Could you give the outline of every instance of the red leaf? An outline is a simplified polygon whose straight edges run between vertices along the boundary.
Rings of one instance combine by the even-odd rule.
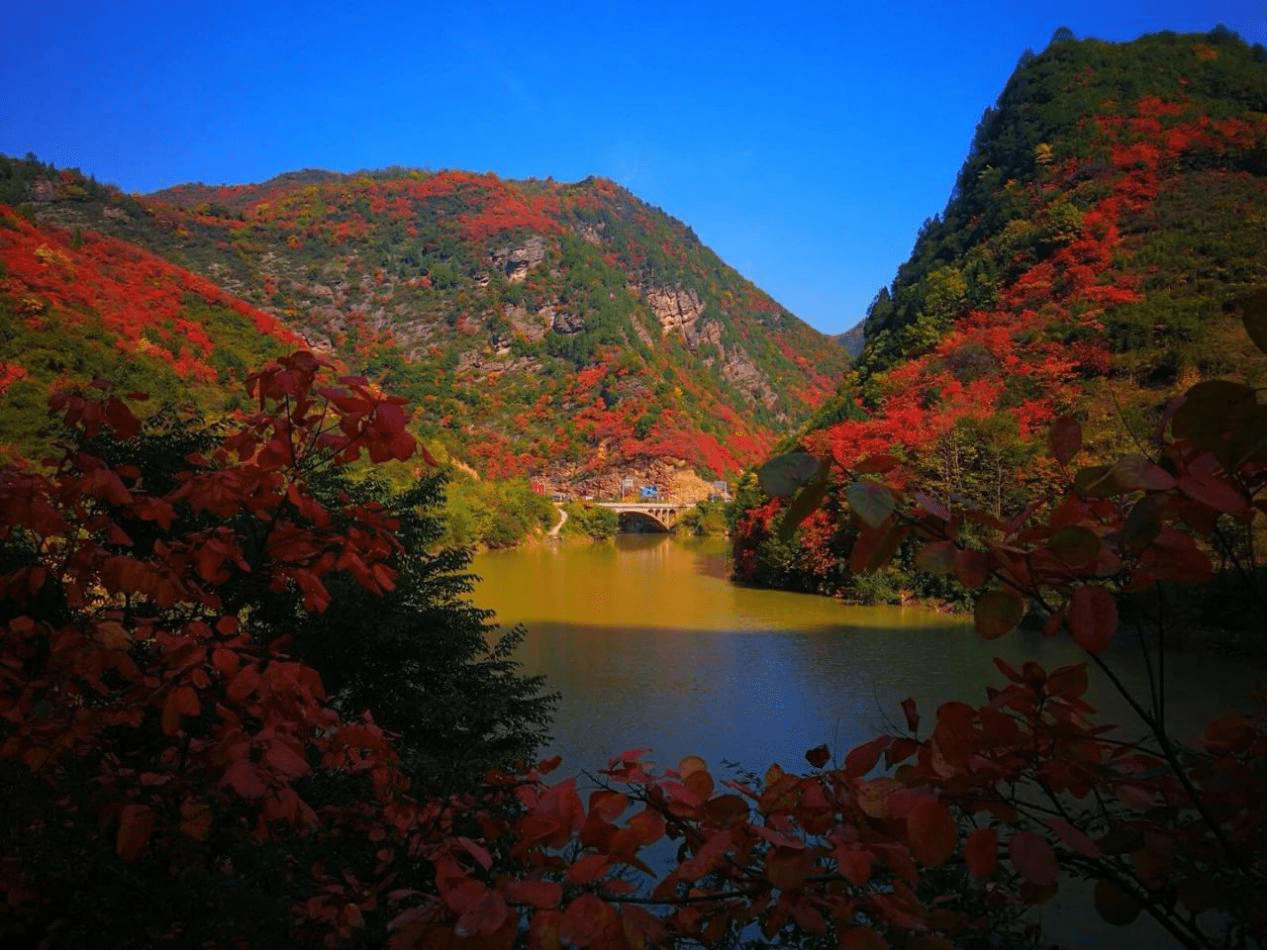
[[[895,510],[895,502],[892,495],[885,486],[872,482],[855,482],[846,487],[846,496],[851,509],[865,524],[874,529],[880,528]]]
[[[837,847],[835,855],[840,873],[849,881],[859,887],[865,886],[871,878],[873,863],[872,855],[866,851],[841,845]]]
[[[461,938],[481,936],[490,936],[498,932],[507,919],[509,910],[502,895],[494,890],[486,890],[481,899],[460,916],[454,927],[454,934]]]
[[[215,669],[227,677],[231,677],[237,672],[239,665],[238,655],[234,651],[222,648],[218,648],[212,651],[212,663]]]
[[[588,946],[600,937],[609,924],[616,919],[615,911],[596,895],[588,893],[578,897],[570,903],[564,912],[559,929],[559,935],[562,940],[580,947]]]
[[[122,809],[116,840],[116,852],[123,861],[132,862],[141,854],[151,835],[155,821],[155,815],[147,805],[129,804]]]
[[[530,881],[513,881],[508,885],[507,894],[511,901],[520,904],[526,904],[538,909],[548,909],[557,907],[563,897],[563,889],[560,884],[548,881]]]
[[[1242,490],[1231,481],[1213,474],[1197,473],[1183,476],[1178,480],[1178,487],[1184,495],[1217,511],[1235,515],[1245,512],[1248,506]]]
[[[974,626],[981,637],[988,640],[996,639],[1008,633],[1016,627],[1024,616],[1026,609],[1026,602],[1019,594],[1009,589],[986,590],[976,598],[974,605]]]
[[[949,521],[951,516],[949,510],[938,500],[924,493],[916,491],[912,495],[913,500],[928,514],[943,521]]]
[[[916,702],[912,697],[908,697],[901,702],[901,707],[904,713],[908,729],[913,733],[917,732],[920,720]]]
[[[240,758],[233,761],[226,770],[221,782],[230,786],[240,797],[248,799],[262,798],[267,793],[267,787],[262,780],[258,769],[249,759]]]
[[[987,556],[982,552],[969,549],[957,549],[953,555],[953,568],[956,577],[965,588],[972,589],[978,587],[985,582],[989,574],[989,564]]]
[[[1009,843],[1009,854],[1014,867],[1024,880],[1040,886],[1048,886],[1056,884],[1059,878],[1059,870],[1054,851],[1049,842],[1041,835],[1028,831],[1019,831],[1014,834]]]
[[[119,438],[126,440],[134,437],[140,433],[140,424],[127,405],[117,397],[112,396],[106,401],[105,414],[106,422],[115,432]]]
[[[813,863],[808,851],[785,847],[776,847],[768,856],[766,864],[766,877],[775,887],[782,891],[796,890],[801,886],[813,868]]]
[[[1242,321],[1247,333],[1257,348],[1267,354],[1267,290],[1259,289],[1251,295],[1245,303],[1242,315]]]
[[[491,856],[485,847],[477,842],[465,836],[458,836],[457,841],[465,851],[469,854],[487,871],[492,865],[492,860]]]
[[[703,771],[707,771],[707,762],[699,756],[695,755],[687,755],[680,758],[677,771],[680,777],[684,779],[695,772]]]
[[[600,879],[611,865],[611,860],[607,854],[587,854],[574,862],[568,869],[565,876],[568,882],[574,884],[588,884]]]
[[[161,719],[161,724],[164,734],[172,736],[180,729],[182,715],[197,716],[202,710],[196,693],[192,687],[183,685],[170,691],[165,699]]]
[[[1099,846],[1083,832],[1061,818],[1049,818],[1046,823],[1053,830],[1064,845],[1086,857],[1096,859],[1102,857],[1102,852]]]
[[[181,817],[180,828],[181,833],[195,840],[202,841],[206,839],[210,833],[213,815],[211,809],[206,803],[187,799],[181,803],[180,810]]]
[[[830,759],[830,752],[828,746],[824,744],[815,747],[809,750],[805,754],[805,758],[813,768],[822,768]]]
[[[311,768],[302,754],[283,741],[275,740],[269,744],[268,748],[263,757],[263,761],[269,765],[278,773],[287,779],[294,779],[310,774]]]
[[[863,927],[856,927],[844,932],[840,938],[840,950],[887,950],[887,944],[875,930]]]
[[[1118,625],[1118,613],[1115,599],[1106,589],[1097,586],[1086,585],[1075,588],[1069,604],[1068,623],[1071,634],[1077,643],[1089,652],[1096,653],[1104,649],[1114,636]]]
[[[1175,479],[1170,473],[1142,455],[1132,454],[1118,459],[1112,467],[1110,474],[1115,483],[1121,488],[1131,490],[1153,490],[1164,491],[1175,487]]]
[[[876,529],[864,524],[860,530],[850,553],[850,570],[857,573],[873,570],[888,564],[896,553],[901,543],[909,532],[909,527],[894,518],[889,518]]]
[[[958,829],[949,809],[939,801],[933,800],[918,804],[906,817],[908,835],[912,852],[924,866],[935,867],[942,865],[954,852],[958,838]]]
[[[1101,879],[1096,882],[1094,893],[1094,903],[1097,911],[1106,922],[1116,926],[1127,926],[1139,916],[1141,908],[1137,901],[1130,894],[1108,879]]]
[[[859,460],[853,467],[854,471],[860,473],[881,473],[886,472],[900,465],[900,460],[891,455],[882,454],[867,456]]]
[[[1063,416],[1056,419],[1053,423],[1049,433],[1049,440],[1053,456],[1060,464],[1065,465],[1077,454],[1081,447],[1081,429],[1079,423],[1070,416]]]
[[[1087,668],[1086,663],[1081,663],[1058,668],[1049,674],[1047,682],[1047,690],[1050,695],[1067,699],[1078,699],[1084,695],[1088,687]]]
[[[970,873],[979,878],[988,878],[993,875],[997,857],[997,832],[992,828],[978,828],[969,835],[964,850],[965,860]]]
[[[845,762],[845,770],[848,774],[860,777],[865,775],[873,769],[884,751],[893,740],[888,736],[881,736],[853,749],[847,754]]]
[[[929,573],[942,575],[951,573],[955,568],[955,555],[957,549],[953,542],[944,540],[930,542],[922,547],[916,555],[915,560],[916,569]]]

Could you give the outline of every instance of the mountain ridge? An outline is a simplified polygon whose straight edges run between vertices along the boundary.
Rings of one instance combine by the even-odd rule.
[[[386,387],[402,393],[417,407],[420,433],[489,478],[539,474],[572,484],[626,470],[643,473],[653,461],[723,477],[754,461],[832,391],[847,356],[722,262],[684,225],[606,179],[505,181],[487,173],[394,169],[348,174],[308,169],[247,186],[180,185],[140,198],[41,165],[8,160],[3,194],[30,208],[34,218],[79,232],[91,229],[144,246],[171,263],[201,275]]]
[[[868,454],[894,456],[911,482],[942,504],[971,504],[1005,518],[1025,509],[1052,474],[1044,465],[1046,430],[1057,415],[1074,413],[1082,422],[1088,450],[1108,457],[1141,451],[1170,400],[1196,381],[1230,375],[1261,381],[1264,373],[1235,313],[1267,278],[1267,51],[1218,29],[1203,35],[1155,34],[1122,45],[1058,36],[1042,54],[1026,56],[983,118],[945,210],[927,221],[891,286],[880,289],[864,323],[865,345],[839,391],[785,447],[799,447],[847,471]],[[783,503],[748,487],[737,547],[739,576],[762,583],[892,600],[904,590],[943,596],[951,590],[908,570],[890,570],[883,578],[860,578],[847,567],[858,534],[839,484],[790,545],[773,530]]]

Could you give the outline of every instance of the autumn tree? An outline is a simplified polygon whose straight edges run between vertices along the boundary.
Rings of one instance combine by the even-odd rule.
[[[119,946],[198,945],[242,940],[275,946],[302,933],[366,932],[357,900],[328,911],[331,890],[368,894],[353,882],[376,878],[388,829],[413,818],[406,792],[455,794],[492,767],[512,768],[541,741],[552,700],[508,658],[517,635],[490,641],[490,617],[461,598],[471,585],[463,551],[435,551],[440,480],[430,476],[400,495],[348,471],[364,454],[372,464],[407,459],[416,452],[399,403],[353,377],[322,386],[323,363],[300,352],[251,377],[260,412],[236,424],[202,425],[197,419],[162,413],[143,428],[121,397],[61,392],[54,401],[69,430],[65,454],[53,471],[7,467],[0,485],[5,519],[0,538],[4,633],[0,669],[0,764],[8,791],[0,878],[9,911],[0,928],[19,939],[65,945],[91,937]]]
[[[982,703],[948,702],[931,715],[903,702],[904,728],[842,753],[812,748],[804,775],[782,769],[721,781],[694,755],[662,771],[634,748],[582,779],[549,777],[557,762],[488,773],[479,785],[452,795],[411,795],[409,722],[419,696],[407,690],[384,707],[400,724],[402,757],[373,715],[356,712],[358,648],[330,643],[353,616],[306,640],[302,627],[366,593],[364,612],[389,601],[410,569],[399,557],[401,522],[375,485],[322,487],[323,472],[356,462],[406,459],[415,451],[399,403],[353,377],[321,387],[315,358],[297,353],[251,378],[262,410],[184,458],[161,452],[150,471],[71,444],[57,471],[3,470],[4,639],[0,665],[0,762],[9,792],[0,859],[5,937],[63,947],[94,938],[114,946],[190,945],[613,948],[719,946],[753,940],[799,946],[944,948],[1034,941],[1021,911],[1050,899],[1067,875],[1094,881],[1096,909],[1117,924],[1148,913],[1185,947],[1247,947],[1262,943],[1267,730],[1262,714],[1219,717],[1190,743],[1167,728],[1161,679],[1147,697],[1123,692],[1139,727],[1126,733],[1100,721],[1086,699],[1090,670],[1121,687],[1104,651],[1125,632],[1118,603],[1128,594],[1164,597],[1167,585],[1211,578],[1211,539],[1231,525],[1253,538],[1267,485],[1262,405],[1255,389],[1231,382],[1202,382],[1171,406],[1151,452],[1100,463],[1082,457],[1080,426],[1064,416],[1051,427],[1052,491],[1014,518],[944,502],[912,487],[896,456],[867,454],[848,466],[796,452],[763,468],[771,530],[785,534],[814,516],[829,478],[840,482],[852,529],[851,570],[875,569],[911,540],[921,569],[951,575],[973,593],[975,628],[988,639],[1005,636],[1031,611],[1051,636],[1071,636],[1088,661],[1057,669],[997,664],[1003,678]],[[136,440],[141,428],[120,398],[63,394],[56,407],[86,439]],[[1251,338],[1267,351],[1267,297],[1246,310]],[[1163,628],[1143,627],[1141,644],[1160,664]],[[304,651],[337,678],[334,697]],[[666,838],[676,849],[662,870]]]

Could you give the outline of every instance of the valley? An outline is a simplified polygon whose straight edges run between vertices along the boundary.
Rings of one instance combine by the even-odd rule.
[[[835,947],[856,950],[1115,945],[1258,947],[1267,933],[1267,716],[1262,707],[1267,527],[1267,50],[1221,27],[1110,43],[1058,29],[1042,52],[1027,51],[978,126],[947,204],[920,227],[911,254],[848,334],[821,334],[721,259],[690,228],[608,177],[511,179],[462,169],[297,170],[252,184],[183,184],[142,196],[30,156],[0,158],[0,760],[8,816],[0,831],[0,935],[31,945],[539,948]],[[677,538],[617,530],[675,527]]]

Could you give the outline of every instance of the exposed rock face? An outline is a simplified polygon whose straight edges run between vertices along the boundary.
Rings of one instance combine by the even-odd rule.
[[[530,271],[544,260],[546,251],[545,240],[539,235],[533,235],[526,240],[523,246],[515,248],[504,248],[491,253],[494,264],[503,269],[510,283],[521,283],[525,281]]]
[[[733,349],[726,351],[721,369],[722,376],[731,384],[769,407],[777,401],[777,396],[770,387],[765,376],[748,358],[742,351]]]
[[[643,295],[645,300],[655,314],[661,325],[663,336],[674,331],[680,332],[689,340],[692,336],[692,328],[703,312],[705,307],[694,289],[684,290],[680,288],[645,288]]]
[[[661,500],[672,501],[686,501],[691,499],[675,497],[673,491],[675,479],[685,463],[680,460],[661,458],[644,458],[637,460],[631,460],[614,469],[571,479],[561,479],[560,483],[572,494],[582,497],[589,496],[602,499],[618,499],[622,497],[627,487],[626,479],[632,484],[634,494],[644,485],[654,486],[660,493]]]
[[[546,337],[549,332],[564,334],[573,334],[585,329],[584,315],[556,310],[554,306],[547,304],[533,312],[521,305],[506,306],[503,312],[516,334],[530,342],[538,342]]]
[[[579,332],[585,328],[584,317],[580,314],[575,314],[564,312],[553,312],[552,328],[556,333],[565,334],[571,334]],[[553,310],[547,307],[542,310]]]
[[[631,323],[637,336],[644,346],[649,348],[654,347],[655,343],[651,333],[644,324],[641,315],[635,315],[631,321]]]
[[[494,379],[506,373],[527,372],[536,369],[537,362],[527,357],[512,357],[509,347],[499,347],[495,343],[486,350],[470,350],[460,356],[458,362],[458,371],[471,374],[472,377],[482,380]]]
[[[694,338],[688,341],[693,346],[703,343],[709,343],[719,346],[721,345],[722,331],[720,324],[715,321],[709,320],[696,323],[696,333]]]
[[[529,342],[538,342],[546,337],[553,325],[554,317],[553,309],[547,306],[531,312],[526,307],[519,305],[507,305],[504,310],[505,316],[516,333]]]

